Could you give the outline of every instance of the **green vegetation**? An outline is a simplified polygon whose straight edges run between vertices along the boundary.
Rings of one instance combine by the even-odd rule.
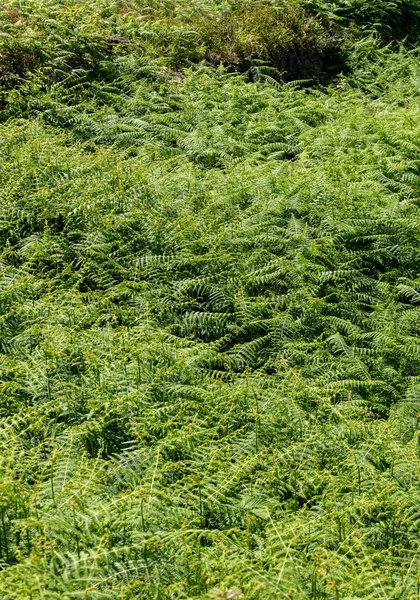
[[[0,598],[6,600],[222,599],[240,593],[248,600],[420,599],[420,63],[416,42],[419,2],[315,1],[227,2],[10,0],[0,10],[0,194]]]
[[[9,0],[0,9],[0,79],[3,101],[7,106],[15,101],[16,91],[23,83],[32,82],[31,95],[36,86],[45,88],[65,79],[75,81],[80,75],[102,81],[117,78],[120,61],[128,57],[139,66],[143,62],[179,69],[202,60],[214,65],[225,64],[232,69],[247,70],[255,60],[262,60],[286,75],[294,78],[303,74],[324,71],[332,73],[337,72],[347,65],[350,48],[369,31],[386,40],[399,38],[413,41],[418,31],[420,18],[420,0],[379,0],[373,4],[365,0],[341,0],[336,3],[320,0],[189,0],[98,0],[92,3],[81,0]]]

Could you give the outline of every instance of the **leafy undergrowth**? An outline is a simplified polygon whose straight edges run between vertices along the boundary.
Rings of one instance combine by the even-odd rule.
[[[256,63],[264,63],[288,80],[321,73],[327,78],[341,71],[348,61],[349,50],[356,40],[364,38],[367,31],[374,32],[384,41],[400,39],[410,43],[417,40],[420,21],[420,0],[379,0],[373,5],[365,0],[341,0],[335,3],[319,0],[226,0],[222,2],[210,0],[97,0],[90,2],[83,0],[8,0],[0,9],[0,107],[7,108],[14,103],[16,90],[29,81],[43,88],[83,75],[91,80],[113,80],[117,77],[120,58],[128,55],[138,63],[142,60],[153,61],[168,69],[181,69],[203,61],[213,65],[223,64],[234,70],[246,71]]]
[[[111,61],[99,54],[97,64],[80,41],[80,58],[68,46],[91,35],[87,20],[79,37],[69,37],[70,13],[95,14],[97,5],[45,3],[45,32],[55,18],[64,31],[53,85],[37,73],[5,87],[4,122],[0,132],[0,481],[0,597],[9,600],[210,598],[211,590],[241,589],[245,599],[419,598],[420,472],[419,441],[420,389],[420,174],[420,69],[417,51],[381,49],[373,37],[360,39],[351,52],[351,76],[322,91],[277,82],[253,65],[252,78],[205,66],[173,71],[158,52],[139,55],[114,38]],[[342,11],[358,8],[362,22],[364,3],[342,4]],[[171,16],[177,6],[161,3],[154,8]],[[152,28],[160,23],[138,17],[134,22]],[[18,12],[11,21],[28,35]],[[110,27],[109,35],[128,35],[127,31]],[[38,22],[32,29],[34,40],[42,28]]]

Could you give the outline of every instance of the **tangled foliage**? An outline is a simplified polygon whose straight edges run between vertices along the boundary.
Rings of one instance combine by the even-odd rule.
[[[17,48],[15,68],[3,72],[3,120],[0,144],[0,598],[11,600],[193,599],[243,597],[252,600],[346,598],[419,599],[420,469],[419,440],[420,390],[420,125],[420,66],[417,50],[381,48],[378,36],[359,39],[348,58],[353,73],[324,90],[282,83],[255,61],[245,76],[203,64],[174,71],[155,34],[164,18],[172,21],[165,47],[176,53],[187,29],[177,28],[212,11],[254,14],[241,3],[204,3],[201,14],[182,3],[55,3],[10,2],[2,10],[21,37],[4,31],[2,53]],[[363,3],[349,2],[315,8],[295,2],[295,14],[313,14],[315,23],[366,15]],[[125,42],[133,26],[144,28],[142,52]],[[97,33],[99,15],[109,37]],[[200,48],[188,42],[191,62]],[[405,10],[405,3],[395,2],[392,10]]]
[[[295,79],[307,74],[322,73],[327,77],[338,73],[348,62],[350,49],[356,40],[364,39],[366,31],[375,32],[383,41],[401,39],[412,42],[418,39],[420,20],[420,0],[377,0],[373,5],[365,0],[238,0],[95,0],[89,3],[84,0],[10,0],[0,7],[0,109],[13,105],[22,88],[31,83],[30,96],[37,89],[48,89],[59,82],[73,80],[82,75],[93,81],[115,80],[118,76],[119,62],[123,56],[130,56],[137,64],[154,62],[171,69],[180,69],[201,61],[214,65],[223,64],[233,70],[245,71],[262,61],[286,79]]]

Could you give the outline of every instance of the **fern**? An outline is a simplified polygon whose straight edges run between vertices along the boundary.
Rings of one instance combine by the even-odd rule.
[[[419,465],[419,193],[418,49],[382,45],[394,23],[399,37],[416,30],[416,3],[396,2],[369,7],[361,2],[189,2],[40,2],[11,1],[1,9],[0,69],[2,124],[0,128],[0,597],[14,600],[66,598],[209,598],[247,597],[251,599],[408,598],[418,597]],[[310,53],[323,52],[323,62],[338,45],[346,53],[348,70],[329,86],[313,85],[313,79],[287,85],[282,79],[301,76]]]

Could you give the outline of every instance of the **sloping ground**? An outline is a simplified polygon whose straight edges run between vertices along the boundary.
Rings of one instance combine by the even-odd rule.
[[[1,344],[0,595],[7,600],[67,599],[208,598],[212,588],[240,588],[248,599],[419,598],[420,471],[418,421],[420,410],[419,100],[420,70],[417,52],[380,50],[372,39],[363,39],[350,54],[352,76],[323,91],[281,84],[255,71],[258,82],[203,66],[178,72],[128,53],[114,58],[94,80],[87,68],[49,86],[37,75],[22,78],[22,89],[8,91],[3,115],[15,116],[0,127]]]

